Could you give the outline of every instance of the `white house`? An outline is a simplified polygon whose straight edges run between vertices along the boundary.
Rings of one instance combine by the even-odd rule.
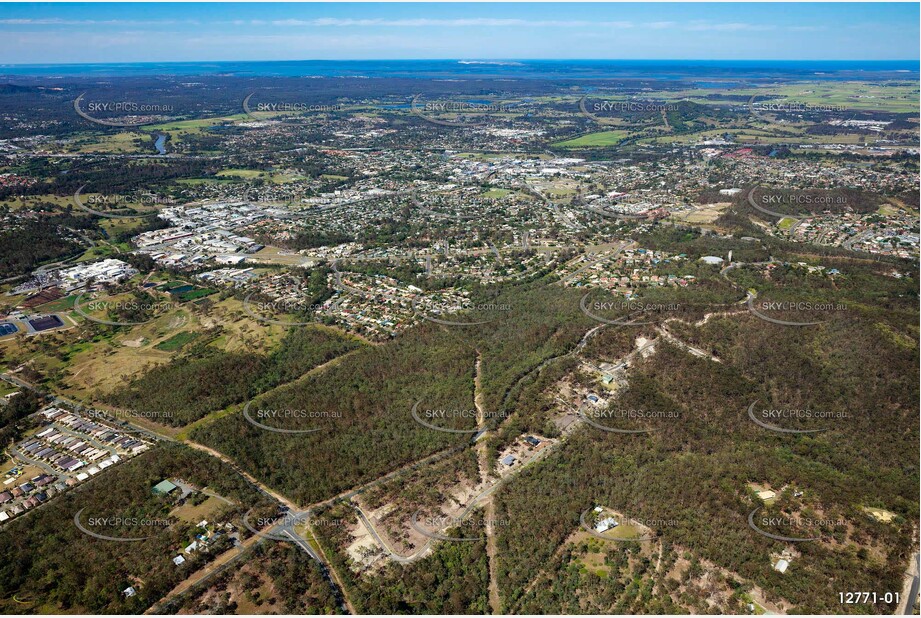
[[[597,522],[595,527],[595,531],[599,533],[603,533],[619,525],[615,518],[611,517],[608,517]]]

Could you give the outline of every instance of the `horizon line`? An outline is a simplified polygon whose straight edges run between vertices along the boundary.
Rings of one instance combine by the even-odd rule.
[[[903,62],[921,63],[921,58],[862,59],[858,58],[839,59],[835,58],[798,58],[794,59],[776,58],[554,58],[520,57],[499,58],[493,57],[480,58],[470,57],[414,57],[412,58],[335,58],[265,59],[190,60],[141,60],[124,61],[114,60],[106,62],[56,62],[0,63],[0,68],[40,66],[101,66],[105,65],[176,64],[266,62],[290,63],[297,62],[395,62],[430,61],[477,62],[485,64],[495,64],[505,62],[588,62],[611,61],[662,62],[862,62],[866,63]]]

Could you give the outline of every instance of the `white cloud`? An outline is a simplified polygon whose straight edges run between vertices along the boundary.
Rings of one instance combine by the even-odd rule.
[[[749,31],[761,31],[774,30],[776,27],[772,25],[741,23],[713,23],[696,21],[698,22],[691,22],[685,29],[691,31],[719,31],[726,32]]]
[[[576,27],[608,27],[625,28],[635,26],[631,21],[605,21],[599,22],[587,20],[536,20],[514,19],[480,18],[446,19],[415,18],[411,19],[362,19],[340,18],[318,18],[308,20],[290,19],[269,21],[272,26],[321,27],[559,27],[563,28]],[[251,20],[250,25],[261,25],[267,23],[259,20]]]
[[[147,21],[131,20],[121,20],[117,19],[107,20],[71,20],[56,18],[30,19],[22,18],[10,18],[8,19],[0,19],[0,25],[39,26],[47,25],[62,26],[88,26],[97,25],[110,26],[114,25],[121,26],[148,26],[171,25],[182,23],[189,24],[198,24],[198,21],[156,20]]]

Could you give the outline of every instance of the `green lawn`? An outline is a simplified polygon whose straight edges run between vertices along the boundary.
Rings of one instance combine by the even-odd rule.
[[[170,352],[178,350],[199,337],[201,333],[187,331],[183,331],[155,345],[154,347],[159,350]]]
[[[212,288],[198,288],[185,292],[180,293],[176,296],[181,302],[185,302],[202,298],[217,292],[219,290]]]
[[[777,224],[779,229],[783,230],[787,230],[791,228],[796,221],[794,218],[784,217]]]
[[[238,169],[226,169],[217,173],[216,176],[221,177],[238,177],[247,179],[258,178],[266,173],[260,170]]]
[[[626,131],[614,130],[592,133],[568,140],[552,144],[555,146],[565,148],[581,148],[602,147],[616,145],[625,139],[630,134]]]
[[[48,313],[55,312],[67,311],[72,309],[77,295],[71,295],[36,307],[36,311]]]
[[[602,535],[613,539],[624,540],[635,540],[643,537],[643,531],[638,527],[628,521],[618,519],[622,522],[618,526],[602,534]]]

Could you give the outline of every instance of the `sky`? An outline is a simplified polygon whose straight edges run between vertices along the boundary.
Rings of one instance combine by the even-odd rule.
[[[914,60],[919,59],[919,3],[611,3],[340,3],[291,4],[287,3],[120,3],[92,4],[0,3],[0,64],[273,60],[441,59],[645,59]]]

